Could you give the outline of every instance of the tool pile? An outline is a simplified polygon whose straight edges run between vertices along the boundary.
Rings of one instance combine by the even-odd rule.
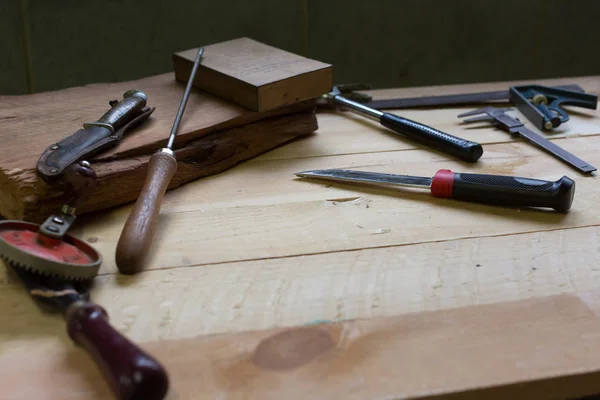
[[[34,190],[53,194],[41,199],[29,216],[38,218],[39,211],[60,203],[41,224],[13,219],[0,221],[0,257],[36,301],[62,313],[66,321],[68,334],[74,343],[83,347],[96,363],[116,398],[126,400],[159,400],[165,397],[169,389],[169,377],[163,365],[109,324],[107,312],[100,306],[89,302],[89,292],[103,260],[102,255],[90,245],[68,233],[76,220],[76,214],[82,205],[99,193],[98,186],[105,176],[99,178],[97,157],[107,157],[108,164],[113,161],[108,155],[122,140],[135,139],[134,131],[148,120],[157,107],[147,107],[148,94],[140,90],[127,90],[120,101],[109,101],[110,108],[98,121],[86,123],[73,134],[49,144],[37,159]],[[135,274],[143,270],[146,256],[151,246],[163,198],[178,170],[180,161],[193,168],[205,160],[198,160],[198,153],[206,158],[209,171],[195,176],[218,172],[224,168],[212,164],[234,165],[241,160],[238,153],[254,156],[298,136],[316,131],[315,98],[331,86],[330,66],[245,39],[210,46],[213,59],[225,55],[225,60],[209,62],[202,78],[198,72],[204,59],[205,47],[197,48],[191,72],[184,78],[185,57],[178,57],[177,81],[187,81],[166,145],[152,154],[147,161],[146,177],[130,215],[123,228],[115,254],[116,264],[121,274]],[[230,130],[204,140],[177,140],[185,109],[198,78],[206,79],[216,71],[222,74],[231,66],[227,51],[248,55],[255,50],[271,63],[266,68],[267,75],[273,73],[273,61],[281,58],[282,71],[274,82],[261,71],[249,78],[244,70],[233,68],[230,79],[242,78],[264,83],[264,91],[258,84],[237,102],[256,100],[247,104],[255,109],[243,109],[237,104],[213,97],[204,97],[209,114],[222,113],[227,119],[232,115],[240,121]],[[246,141],[254,132],[274,137],[266,147]],[[129,151],[137,154],[153,143],[139,140],[141,146],[130,145]],[[206,119],[216,127],[227,121],[208,115]],[[303,81],[313,76],[321,83],[307,87]],[[238,98],[221,93],[213,81],[208,85],[226,98]],[[274,119],[272,132],[264,132],[270,118]],[[292,63],[299,63],[293,71],[285,68]],[[119,189],[109,188],[118,195]],[[298,120],[297,127],[289,123]],[[229,81],[221,84],[227,89]],[[179,161],[178,152],[184,156]],[[0,202],[8,200],[0,196]]]
[[[78,206],[97,193],[98,175],[89,160],[114,148],[125,135],[146,122],[157,108],[147,107],[148,95],[141,90],[129,90],[97,121],[83,124],[83,128],[57,142],[48,145],[37,161],[36,174],[45,184],[63,194],[60,198],[62,205],[40,224],[16,220],[0,221],[0,256],[23,283],[32,297],[64,314],[71,339],[86,350],[96,362],[118,399],[163,399],[168,390],[169,380],[165,367],[109,325],[107,311],[89,301],[89,290],[103,260],[102,255],[92,247],[68,233],[75,222]],[[506,91],[407,99],[377,100],[354,90],[368,89],[366,85],[329,85],[329,94],[312,94],[313,105],[351,111],[378,122],[396,134],[431,149],[469,163],[476,163],[485,153],[482,145],[444,132],[422,123],[379,110],[475,104],[486,106],[458,115],[467,123],[486,121],[537,146],[583,174],[590,175],[596,168],[525,126],[523,122],[506,114],[509,108],[495,107],[496,103],[512,102],[539,130],[553,130],[568,120],[569,116],[560,106],[566,104],[596,109],[597,97],[584,92],[579,86],[551,87],[532,85],[511,87]],[[571,208],[575,192],[575,181],[566,176],[554,181],[520,177],[465,173],[440,170],[432,177],[423,177],[337,169],[297,172],[298,177],[381,185],[389,187],[405,186],[429,189],[433,196],[513,207],[541,207],[564,213]],[[115,253],[117,267],[122,274],[136,274],[144,269],[146,256],[153,244],[153,238],[164,195],[179,171],[176,140],[193,87],[209,88],[216,94],[222,93],[215,83],[196,80],[206,48],[197,49],[188,77],[182,78],[190,60],[181,55],[176,58],[178,81],[187,81],[166,145],[149,157],[143,186],[121,233]],[[239,102],[272,112],[273,105],[290,106],[306,101],[305,82],[292,84],[289,91],[276,92],[275,80],[265,81],[263,77],[253,81],[249,78]],[[312,67],[311,72],[320,83],[314,87],[328,86],[330,68]],[[268,101],[260,95],[261,82],[270,85]],[[296,60],[286,53],[286,67]],[[289,92],[298,97],[290,105]],[[245,40],[244,45],[257,46]],[[306,80],[307,74],[297,73]]]
[[[382,125],[407,138],[468,162],[476,162],[484,153],[480,144],[458,138],[413,121],[374,109],[394,109],[474,104],[483,104],[488,106],[459,114],[458,118],[485,114],[462,121],[466,123],[486,121],[537,146],[587,176],[598,169],[528,128],[518,119],[505,114],[512,108],[498,108],[486,104],[511,101],[539,130],[552,130],[570,119],[562,105],[573,105],[595,110],[597,106],[597,96],[586,93],[577,85],[569,85],[561,87],[548,87],[540,85],[513,86],[504,91],[399,99],[373,100],[371,96],[354,91],[369,89],[367,84],[348,84],[336,86],[331,93],[324,95],[319,104],[324,107],[347,109],[372,119],[378,120]],[[448,170],[441,170],[432,178],[427,178],[348,170],[333,169],[298,172],[297,176],[304,178],[313,178],[325,180],[364,183],[388,186],[406,186],[429,187],[434,196],[507,206],[552,208],[560,212],[566,212],[571,208],[575,189],[575,181],[565,176],[554,182],[521,177],[475,174],[454,173]]]

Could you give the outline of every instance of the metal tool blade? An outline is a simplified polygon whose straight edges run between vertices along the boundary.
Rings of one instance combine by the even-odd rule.
[[[597,168],[582,160],[571,153],[556,145],[542,136],[524,126],[517,128],[516,130],[522,138],[534,144],[572,166],[576,169],[584,173],[590,173],[597,170]]]
[[[362,182],[366,183],[387,185],[428,188],[431,186],[432,178],[424,177],[380,173],[361,171],[337,169],[330,169],[326,170],[317,170],[305,171],[294,174],[306,178],[314,178],[347,182]]]

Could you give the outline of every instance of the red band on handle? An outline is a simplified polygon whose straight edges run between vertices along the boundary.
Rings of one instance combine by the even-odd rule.
[[[449,170],[439,170],[433,177],[430,190],[433,196],[440,197],[452,197],[453,190],[453,186],[455,173]]]

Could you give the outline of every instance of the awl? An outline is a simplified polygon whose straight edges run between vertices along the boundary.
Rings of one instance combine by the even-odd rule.
[[[143,269],[145,260],[151,247],[163,198],[170,183],[178,168],[176,156],[173,150],[175,140],[192,88],[193,83],[203,55],[204,48],[199,48],[197,55],[171,130],[166,147],[160,149],[152,155],[149,161],[146,179],[139,196],[123,228],[117,244],[115,259],[119,271],[124,274],[134,274],[139,272]]]
[[[575,189],[575,182],[566,175],[556,181],[550,181],[519,177],[495,175],[460,173],[453,172],[449,170],[440,170],[432,177],[424,177],[338,169],[307,171],[296,173],[298,177],[323,179],[332,181],[355,182],[391,186],[397,186],[429,188],[433,196],[498,205],[522,207],[535,207],[550,208],[562,212],[569,210],[573,201]]]

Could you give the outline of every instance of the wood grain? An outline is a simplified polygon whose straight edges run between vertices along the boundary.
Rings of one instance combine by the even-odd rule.
[[[221,172],[270,150],[311,133],[317,128],[315,116],[309,113],[295,113],[288,115],[270,118],[243,126],[204,136],[175,151],[179,161],[178,172],[171,182],[169,189],[178,187],[192,180]],[[62,205],[63,197],[61,188],[51,188],[36,175],[33,167],[27,168],[14,168],[8,171],[0,171],[0,183],[5,190],[0,192],[1,214],[8,218],[23,219],[40,222]],[[79,215],[112,207],[135,200],[138,196],[145,178],[147,165],[151,154],[104,161],[94,160],[93,166],[97,173],[99,180],[93,196],[88,197],[78,208]]]
[[[166,195],[161,214],[163,233],[156,236],[161,249],[150,256],[151,269],[134,276],[120,276],[110,257],[131,206],[82,217],[74,233],[109,255],[92,292],[93,300],[107,309],[115,327],[166,361],[176,373],[176,389],[170,399],[240,398],[290,397],[292,387],[300,397],[389,398],[529,398],[575,397],[597,391],[597,329],[600,246],[597,176],[582,177],[544,153],[493,128],[463,129],[455,122],[456,111],[420,110],[415,120],[482,138],[485,151],[481,164],[467,166],[430,151],[414,148],[371,128],[359,118],[320,112],[317,134],[255,158],[234,169],[177,188]],[[17,282],[0,267],[0,313],[9,323],[0,325],[0,380],[5,390],[0,398],[111,398],[92,363],[69,342],[61,317],[40,312]],[[578,182],[572,211],[562,220],[553,213],[449,202],[411,191],[392,192],[347,185],[333,185],[297,180],[293,173],[304,169],[344,167],[429,176],[439,169],[516,175],[555,179],[566,173]],[[572,111],[568,129],[552,139],[580,157],[598,159],[597,113]],[[267,366],[292,364],[287,357],[255,357],[256,350],[280,342],[293,349],[296,344],[286,338],[300,336],[304,345],[316,353],[335,345],[321,356],[295,355],[296,367],[275,372]],[[453,93],[502,89],[505,83],[456,86]],[[590,88],[598,77],[559,80]],[[396,93],[410,96],[427,92],[431,88],[398,89]],[[135,169],[140,188],[146,171],[144,167]],[[338,341],[333,332],[344,332],[351,341]],[[333,321],[314,330],[295,329]],[[195,164],[179,162],[179,172]],[[203,156],[193,160],[211,168]],[[23,382],[23,376],[36,376],[37,380]],[[226,152],[229,146],[215,147]]]
[[[94,84],[57,91],[19,96],[0,96],[0,133],[4,141],[0,151],[3,168],[25,168],[36,162],[39,155],[49,143],[71,134],[81,127],[84,122],[96,120],[109,109],[108,100],[121,98],[123,93],[130,89],[143,90],[148,96],[148,106],[157,107],[149,122],[124,137],[117,147],[101,155],[97,160],[107,160],[150,153],[165,145],[186,85],[176,81],[173,72],[132,81]],[[207,134],[230,128],[238,127],[269,117],[312,109],[310,102],[297,104],[289,108],[279,109],[264,113],[250,111],[205,92],[193,90],[189,98],[184,117],[175,141],[175,150]]]
[[[333,66],[273,47],[249,38],[245,37],[204,46],[203,59],[193,85],[253,111],[266,111],[293,104],[297,102],[315,98],[329,92],[333,85]],[[179,81],[187,82],[198,48],[194,48],[173,54],[173,64],[176,77]]]
[[[178,339],[218,333],[296,326],[314,322],[401,315],[412,312],[429,311],[570,293],[590,291],[600,287],[600,226],[584,228],[425,243],[322,254],[195,266],[182,266],[174,263],[167,269],[146,271],[134,276],[102,275],[95,279],[92,299],[107,309],[114,327],[138,342]],[[64,321],[59,317],[40,312],[17,280],[0,267],[0,311],[10,323],[0,327],[0,354],[7,356],[55,350],[66,352],[71,345],[64,333]]]
[[[121,181],[122,186],[140,188],[135,181],[125,181],[133,169],[143,168],[150,155],[165,144],[184,88],[175,81],[170,73],[136,81],[94,85],[26,96],[0,96],[0,139],[4,140],[0,152],[0,214],[8,218],[29,220],[38,222],[62,205],[62,188],[51,188],[36,175],[35,168],[37,160],[46,146],[74,132],[86,121],[95,120],[107,110],[109,100],[132,88],[140,89],[148,94],[148,105],[158,107],[148,121],[122,139],[118,146],[92,159],[95,169],[98,162],[110,162],[109,171],[100,167],[97,172],[105,185]],[[251,112],[202,92],[194,91],[190,97],[174,148],[186,153],[191,160],[196,156],[225,157],[234,156],[231,160],[216,158],[210,160],[209,165],[220,165],[222,169],[208,167],[214,174],[300,136],[308,134],[317,128],[313,101],[263,113]],[[138,195],[130,190],[123,192],[114,189],[99,192],[80,207],[77,213],[83,213],[134,200]],[[184,175],[177,185],[206,174],[197,168],[196,176]],[[222,140],[206,137],[214,134],[224,135]],[[219,148],[233,145],[233,148],[216,151],[215,146]],[[119,198],[122,192],[126,198]],[[199,154],[192,154],[195,149]]]
[[[485,205],[431,197],[429,193],[416,190],[394,190],[298,179],[293,173],[308,169],[331,168],[354,168],[371,171],[432,176],[438,169],[447,168],[459,172],[473,171],[554,180],[565,174],[574,177],[562,163],[530,147],[513,144],[488,145],[488,160],[471,169],[458,162],[450,163],[424,151],[384,153],[312,158],[250,163],[205,181],[200,185],[172,193],[162,206],[162,228],[156,237],[161,246],[148,257],[148,269],[167,268],[173,265],[192,265],[351,250],[474,237],[493,236],[596,225],[600,222],[596,207],[600,194],[596,177],[578,177],[572,209],[566,214],[545,210]],[[129,208],[119,208],[106,214],[110,224],[95,218],[82,220],[72,232],[82,238],[97,237],[96,248],[103,253],[113,253],[121,223],[129,212]],[[570,149],[600,165],[600,137],[580,137]],[[116,272],[116,268],[111,260],[105,260],[100,271]]]
[[[144,263],[151,246],[156,228],[158,218],[165,193],[171,181],[177,170],[177,160],[172,152],[161,151],[152,155],[148,163],[147,175],[141,191],[124,226],[117,245],[115,259],[119,271],[124,274],[134,274],[140,272],[144,267]]]
[[[264,399],[330,399],[336,397],[347,399],[412,398],[489,399],[561,399],[594,394],[600,392],[600,362],[597,356],[600,351],[600,292],[563,295],[513,302],[403,315],[398,317],[366,319],[291,328],[208,336],[145,344],[145,348],[163,361],[173,377],[169,399],[259,398]],[[18,382],[23,375],[36,377],[36,385],[8,386],[1,395],[1,399],[32,398],[106,399],[105,385],[83,354],[73,348],[67,358],[54,351],[40,356],[23,356],[17,361],[27,369],[9,368],[16,359],[5,356],[0,362],[5,379]],[[79,365],[77,374],[68,366]]]

